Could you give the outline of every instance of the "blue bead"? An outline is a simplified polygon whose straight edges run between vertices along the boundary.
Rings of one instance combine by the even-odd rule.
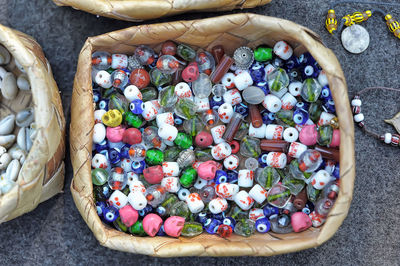
[[[159,236],[166,236],[166,234],[164,230],[164,225],[162,225],[156,235]]]
[[[295,106],[295,108],[301,108],[305,110],[308,110],[310,105],[309,103],[305,102],[297,102]]]
[[[299,57],[297,57],[293,54],[289,59],[284,62],[285,63],[284,67],[288,70],[292,70],[291,69],[299,67],[301,64],[301,63],[298,58]]]
[[[100,101],[101,97],[101,95],[100,90],[97,90],[93,89],[93,102],[98,103]]]
[[[264,217],[265,218],[260,218],[256,220],[255,226],[257,231],[260,233],[267,233],[270,229],[271,225],[269,219]]]
[[[100,100],[99,105],[99,109],[101,109],[107,111],[108,111],[109,99],[104,99],[104,98]]]
[[[276,58],[273,59],[271,63],[273,66],[278,67],[283,67],[284,65],[284,61],[281,59],[276,57]]]
[[[119,213],[118,209],[113,206],[109,206],[104,209],[104,211],[103,216],[105,220],[105,221],[110,222],[110,223],[114,221],[119,217]]]
[[[236,220],[234,218],[230,217],[225,217],[225,219],[221,222],[226,225],[231,226],[231,227],[233,231],[236,225]]]
[[[228,182],[228,176],[226,172],[222,170],[217,170],[215,176],[214,180],[217,185],[219,184]]]
[[[258,157],[259,167],[262,168],[267,167],[267,163],[266,160],[268,153],[264,153],[262,154]]]
[[[227,171],[228,183],[236,183],[238,180],[238,172],[234,171]]]
[[[130,109],[133,114],[141,114],[143,113],[144,105],[142,101],[143,100],[137,99],[136,99],[132,101],[129,106]]]
[[[138,212],[139,214],[139,216],[143,217],[147,215],[148,214],[153,211],[153,207],[151,205],[147,205],[146,207]]]
[[[174,122],[176,125],[180,125],[183,124],[183,120],[184,122],[183,118],[180,117],[174,113]]]
[[[300,64],[307,65],[305,64],[315,65],[316,63],[316,61],[309,52],[307,52],[303,54],[298,57],[298,60]]]
[[[245,117],[248,115],[249,111],[248,106],[242,103],[240,103],[234,106],[234,111],[240,114]]]
[[[96,204],[97,214],[101,217],[102,217],[104,212],[105,212],[105,208],[107,207],[106,203],[103,201],[100,201],[96,202]]]
[[[225,213],[223,212],[222,212],[218,214],[213,214],[212,217],[213,218],[218,220],[222,222],[223,221],[225,217]]]
[[[120,154],[118,149],[114,148],[113,149],[109,149],[108,152],[108,157],[111,163],[113,164],[117,164],[119,163],[121,158],[120,159]]]
[[[223,223],[217,219],[209,218],[203,225],[206,231],[210,234],[215,234],[217,231],[219,225]]]
[[[136,161],[132,162],[131,167],[133,172],[137,174],[142,174],[144,169],[145,169],[146,165],[145,161],[144,160],[142,161],[138,161],[140,162]]]
[[[208,214],[204,212],[201,212],[197,214],[196,219],[199,223],[204,224],[205,224],[205,223],[209,217],[209,215]]]
[[[156,213],[162,218],[166,218],[167,214],[167,212],[166,208],[162,207],[163,206],[158,206],[156,209]]]
[[[336,111],[335,104],[333,100],[329,100],[325,102],[324,102],[323,106],[326,110],[327,112],[331,113],[335,113]]]
[[[289,78],[290,82],[297,81],[301,79],[302,75],[300,70],[296,68],[289,70],[288,73]]]
[[[104,140],[100,143],[95,145],[95,149],[97,153],[99,153],[104,150],[107,150],[109,148],[108,141],[106,140]]]
[[[276,207],[270,205],[266,205],[263,209],[264,216],[268,218],[272,215],[277,214],[279,214],[279,209]]]
[[[263,82],[259,82],[255,85],[258,87],[262,89],[266,96],[267,95],[270,93],[270,92],[268,84],[266,81],[261,81]]]
[[[303,125],[307,122],[309,118],[309,114],[305,109],[301,108],[296,108],[294,112],[293,113],[293,121],[298,125]]]
[[[340,177],[340,166],[338,162],[335,166],[334,170],[332,174],[332,176],[333,176],[337,179],[341,178]]]
[[[302,75],[303,79],[312,78],[317,78],[319,73],[319,69],[314,65],[305,65],[302,71]]]
[[[321,91],[320,98],[321,99],[324,101],[332,100],[333,99],[332,96],[330,89],[328,85],[327,85],[323,87],[322,87]]]
[[[267,125],[272,124],[275,119],[275,114],[273,113],[269,113],[266,108],[265,111],[263,111],[261,112],[263,123]]]
[[[314,210],[314,204],[312,202],[308,201],[305,206],[302,210],[302,212],[308,215],[309,214],[313,212]]]
[[[265,75],[265,70],[263,64],[259,63],[260,62],[256,62],[251,66],[250,71],[250,75],[252,78],[254,83],[256,83],[264,81]]]
[[[213,109],[218,109],[224,102],[222,97],[213,96],[209,101],[210,105],[210,108]]]
[[[127,144],[125,145],[121,148],[120,153],[121,159],[124,158],[130,158],[129,153],[130,146],[131,145]]]

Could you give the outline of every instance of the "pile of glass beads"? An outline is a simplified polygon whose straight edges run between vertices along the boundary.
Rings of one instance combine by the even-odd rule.
[[[274,47],[260,46],[253,50],[248,47],[238,47],[230,57],[221,45],[211,47],[209,51],[193,48],[185,44],[165,41],[157,54],[151,47],[143,45],[137,47],[133,55],[115,54],[99,51],[92,54],[92,66],[94,113],[92,172],[93,191],[98,213],[103,222],[121,231],[138,236],[195,236],[205,232],[227,238],[234,233],[244,236],[271,231],[275,233],[300,232],[323,224],[339,193],[339,152],[340,134],[334,104],[326,76],[309,52],[296,57],[291,46],[284,41],[277,42]]]

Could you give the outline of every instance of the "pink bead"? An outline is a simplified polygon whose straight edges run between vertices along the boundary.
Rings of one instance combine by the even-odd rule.
[[[336,147],[340,146],[340,130],[336,129],[334,129],[333,132],[332,140],[330,145],[328,146],[332,147]]]
[[[173,237],[179,237],[183,228],[185,220],[185,218],[178,216],[172,216],[165,220],[164,225],[164,230],[167,235]]]
[[[302,212],[295,212],[291,217],[291,222],[294,232],[301,232],[306,230],[312,226],[312,222],[309,216],[306,214]]]
[[[212,145],[213,141],[213,138],[211,134],[205,131],[201,131],[195,138],[195,142],[198,147],[204,148],[209,146]]]
[[[161,217],[155,214],[151,213],[145,216],[143,220],[143,228],[144,230],[149,236],[154,237],[158,232],[162,225],[163,221]]]
[[[126,130],[125,130],[123,134],[123,142],[132,145],[137,144],[142,142],[142,135],[140,131],[138,129],[134,128],[130,128]]]
[[[305,145],[315,145],[317,142],[318,133],[316,129],[316,125],[307,125],[303,127],[300,132],[299,137],[300,142],[304,144]]]
[[[198,172],[198,176],[203,179],[208,180],[214,179],[217,168],[216,165],[214,161],[207,161],[202,163],[201,163],[197,170]]]
[[[191,62],[182,72],[182,76],[183,80],[189,83],[189,82],[193,82],[199,78],[199,71],[198,64],[195,62]]]
[[[121,142],[123,138],[123,135],[125,131],[125,128],[120,127],[122,126],[118,126],[116,127],[107,127],[106,132],[106,136],[109,141],[114,143]]]
[[[155,166],[149,167],[143,170],[143,174],[146,181],[151,184],[157,184],[161,182],[164,176],[162,166],[159,165]]]
[[[131,205],[127,205],[125,206],[119,210],[119,212],[121,219],[122,223],[129,227],[133,225],[138,219],[138,211],[134,209]]]

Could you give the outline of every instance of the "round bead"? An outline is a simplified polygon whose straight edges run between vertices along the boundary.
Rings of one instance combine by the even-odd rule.
[[[285,129],[283,133],[283,139],[288,142],[294,142],[298,139],[299,133],[296,128],[292,127],[289,127]]]
[[[228,143],[224,142],[221,143],[215,146],[211,149],[211,154],[214,159],[218,161],[218,160],[222,160],[229,156],[230,155],[232,151],[231,147]]]
[[[391,133],[385,133],[384,137],[384,141],[386,144],[390,144],[391,143],[392,135]]]
[[[235,155],[231,155],[224,159],[224,167],[228,170],[232,170],[236,169],[239,165],[239,157]]]
[[[295,82],[291,82],[288,87],[289,91],[289,93],[293,95],[295,97],[299,96],[301,92],[302,87],[302,83],[298,81],[293,81]]]
[[[354,121],[357,123],[364,121],[364,115],[361,113],[354,115]]]
[[[142,89],[148,86],[150,82],[150,76],[148,72],[144,69],[140,68],[133,70],[130,75],[130,80],[131,84],[136,86],[137,88]]]
[[[94,125],[93,136],[93,142],[98,144],[104,141],[104,140],[106,136],[106,130],[105,126],[101,123],[98,123]]]
[[[223,103],[218,109],[218,115],[221,121],[221,122],[225,123],[229,123],[232,117],[234,112],[233,109],[232,105],[228,103]]]
[[[178,192],[177,195],[178,193],[178,198],[182,201],[186,201],[187,197],[189,196],[190,192],[189,190],[185,188],[181,188]]]
[[[312,186],[316,189],[320,190],[324,188],[328,183],[331,179],[331,175],[325,170],[319,170],[319,171],[314,173],[310,178],[311,182],[310,182]]]
[[[138,87],[134,85],[130,85],[126,87],[124,91],[124,95],[129,102],[131,102],[136,99],[142,100],[142,95]]]
[[[205,131],[201,131],[203,132],[198,133],[196,137],[195,138],[195,142],[196,146],[203,148],[210,146],[213,142],[213,138],[211,134]],[[221,138],[222,140],[222,135]]]
[[[224,85],[227,89],[231,89],[235,87],[234,81],[235,75],[232,73],[227,73],[222,77],[221,81],[222,85]]]
[[[351,104],[354,108],[354,106],[361,107],[362,103],[361,99],[353,99],[351,102]]]
[[[280,58],[284,60],[288,60],[293,54],[293,50],[292,47],[290,47],[288,43],[284,41],[278,41],[274,46],[273,50],[276,55]]]

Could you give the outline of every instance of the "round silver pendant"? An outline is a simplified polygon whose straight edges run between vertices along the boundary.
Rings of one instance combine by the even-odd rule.
[[[342,43],[345,49],[351,53],[357,54],[361,53],[367,49],[369,45],[370,41],[370,37],[368,31],[363,27],[357,24],[355,24],[351,26],[346,28],[342,31],[341,37]]]

